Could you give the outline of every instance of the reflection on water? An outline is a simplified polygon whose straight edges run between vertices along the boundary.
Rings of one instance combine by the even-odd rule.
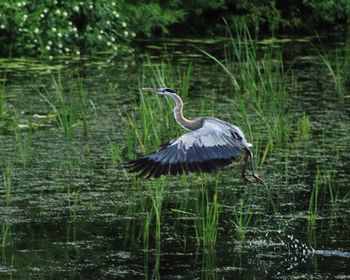
[[[130,158],[129,151],[142,153],[133,132],[126,129],[129,118],[139,121],[139,112],[135,112],[139,99],[138,83],[143,72],[141,54],[122,59],[108,58],[83,58],[77,61],[58,61],[49,66],[42,62],[29,60],[2,60],[1,71],[7,69],[5,89],[7,111],[16,113],[16,121],[11,115],[0,119],[0,149],[3,169],[11,165],[11,177],[3,171],[0,186],[1,255],[0,278],[19,279],[76,279],[80,278],[101,279],[242,279],[350,278],[349,203],[348,187],[350,118],[348,112],[350,98],[345,98],[342,103],[331,93],[332,86],[317,59],[317,54],[310,49],[306,54],[307,42],[290,40],[281,46],[288,50],[286,57],[295,62],[298,92],[289,98],[289,115],[309,116],[311,131],[308,137],[276,150],[259,170],[268,181],[268,187],[248,185],[241,181],[239,163],[212,175],[169,178],[160,182],[150,181],[146,183],[127,176],[119,162]],[[176,53],[172,64],[185,68],[191,62],[193,66],[193,75],[186,109],[189,116],[195,116],[201,108],[223,119],[229,117],[247,131],[237,100],[224,90],[230,85],[222,70],[192,48],[193,43],[213,53],[219,53],[224,40],[210,41],[202,42],[171,42],[172,53]],[[62,93],[75,95],[79,92],[79,80],[84,86],[86,107],[77,109],[78,114],[86,113],[90,132],[85,136],[81,114],[74,126],[74,136],[69,140],[57,125],[57,115],[40,93],[47,89],[48,100],[56,101],[51,77],[56,77],[59,69],[62,81]],[[143,50],[150,52],[155,61],[170,54],[146,45]],[[211,248],[203,248],[203,240],[206,236],[217,244]],[[76,117],[67,109],[67,120]],[[220,217],[217,226],[209,217]],[[317,206],[309,204],[318,195]],[[205,231],[213,224],[215,231]],[[164,118],[173,117],[171,110]],[[21,128],[17,135],[13,126]],[[310,223],[310,214],[314,216],[314,223]],[[6,193],[11,199],[6,204]]]

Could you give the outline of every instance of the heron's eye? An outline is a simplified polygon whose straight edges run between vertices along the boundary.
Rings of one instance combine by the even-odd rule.
[[[169,88],[167,88],[164,90],[171,93],[175,93],[175,91]]]

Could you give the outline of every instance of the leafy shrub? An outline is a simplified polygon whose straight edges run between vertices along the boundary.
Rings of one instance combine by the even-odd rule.
[[[307,7],[313,9],[308,20],[309,24],[315,25],[321,22],[328,23],[333,23],[339,21],[350,22],[350,1],[348,0],[303,0],[303,4]]]
[[[14,55],[23,53],[35,55],[40,54],[44,56],[62,54],[74,54],[79,55],[81,49],[88,49],[92,47],[94,51],[109,50],[117,51],[121,46],[137,35],[130,28],[126,17],[123,13],[122,6],[119,2],[98,0],[96,1],[79,1],[75,0],[69,1],[47,0],[21,1],[2,0],[0,4],[0,37],[2,40],[2,45],[7,46],[4,51],[9,51],[9,45],[11,45],[11,50]]]

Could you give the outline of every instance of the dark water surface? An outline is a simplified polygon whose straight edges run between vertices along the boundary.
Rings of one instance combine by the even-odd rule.
[[[257,172],[268,182],[267,187],[257,184],[247,184],[240,179],[240,165],[232,166],[209,176],[167,177],[157,181],[143,182],[127,175],[118,160],[113,162],[112,149],[117,149],[123,161],[128,158],[125,146],[130,133],[126,131],[127,116],[139,122],[139,115],[133,111],[139,102],[139,88],[145,65],[142,52],[148,52],[154,64],[172,54],[174,66],[185,67],[192,62],[193,69],[187,113],[194,117],[204,101],[216,117],[228,118],[247,131],[234,96],[227,93],[227,77],[214,62],[200,53],[193,45],[216,54],[221,53],[225,40],[191,41],[174,40],[157,45],[145,44],[142,51],[125,58],[90,57],[72,61],[57,60],[48,65],[39,61],[22,59],[0,60],[0,78],[6,79],[4,90],[8,111],[12,113],[1,119],[0,149],[3,179],[0,183],[0,234],[1,248],[0,279],[341,279],[350,279],[350,179],[350,103],[349,92],[341,101],[336,93],[330,77],[311,44],[311,38],[281,40],[277,45],[285,50],[285,60],[293,67],[298,89],[297,93],[289,93],[289,116],[309,115],[311,123],[311,136],[296,144],[292,138],[282,147],[278,147]],[[84,87],[89,133],[84,137],[82,121],[77,124],[72,137],[68,139],[57,125],[54,111],[43,96],[54,101],[53,76],[56,80],[61,79],[63,90],[77,96],[79,80]],[[207,209],[205,204],[215,196],[220,207],[216,247],[205,249],[197,244],[195,223],[203,219],[197,209]],[[152,194],[161,184],[164,188],[161,199],[161,242],[157,243]],[[311,192],[317,183],[317,174],[329,179],[320,184],[316,221],[312,224],[308,219]],[[233,221],[240,214],[249,221],[244,238],[239,238]],[[11,177],[10,200],[6,202],[6,179]],[[20,155],[24,145],[30,159],[25,165]],[[172,111],[159,118],[172,118]],[[245,203],[239,213],[240,198]],[[261,42],[262,50],[268,42]],[[146,226],[148,216],[153,217]],[[133,144],[139,152],[139,145]],[[173,137],[177,134],[167,133]]]

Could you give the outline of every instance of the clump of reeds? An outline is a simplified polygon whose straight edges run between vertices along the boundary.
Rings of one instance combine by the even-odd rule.
[[[245,210],[245,203],[244,199],[240,198],[234,210],[234,215],[232,219],[231,220],[233,224],[235,227],[236,234],[238,238],[242,240],[245,239],[245,234],[246,236],[247,229],[251,222],[252,217],[252,213],[251,209]]]
[[[287,91],[287,85],[291,86],[294,91],[296,83],[292,75],[288,77],[285,73],[282,54],[280,50],[271,45],[269,49],[265,51],[261,54],[257,45],[257,41],[252,39],[247,26],[244,21],[235,24],[235,34],[228,28],[230,39],[225,52],[226,53],[224,61],[221,60],[204,51],[201,51],[217,63],[228,76],[231,86],[233,99],[241,99],[240,107],[247,125],[250,139],[256,147],[255,153],[257,157],[256,165],[262,165],[268,156],[275,148],[285,143],[289,138],[292,125],[292,121],[288,114]],[[250,123],[250,118],[254,118],[254,124]]]
[[[308,222],[311,226],[315,226],[317,222],[317,219],[320,215],[320,211],[321,205],[325,205],[325,203],[329,203],[331,210],[332,215],[335,215],[337,213],[339,202],[339,191],[338,187],[335,183],[336,170],[329,165],[320,164],[317,169],[314,181],[312,187],[310,191],[310,196],[307,217]]]
[[[5,163],[1,165],[2,176],[3,180],[3,184],[5,196],[5,204],[6,206],[10,206],[12,198],[12,171],[11,164],[9,163]]]
[[[314,185],[313,185],[309,202],[308,212],[307,219],[310,225],[314,225],[316,224],[316,220],[318,216],[319,200],[319,195],[321,183],[321,174],[319,170],[318,168],[316,173]]]
[[[334,53],[332,54],[321,53],[320,56],[321,60],[327,69],[333,81],[335,90],[339,97],[342,98],[346,95],[349,86],[350,80],[350,47],[348,43],[346,43],[344,48],[340,49],[340,48],[336,49]]]
[[[312,127],[310,117],[307,115],[304,114],[297,120],[296,125],[296,135],[295,137],[297,142],[299,142],[303,140],[307,140],[309,139],[311,135],[311,131]]]
[[[195,218],[194,221],[195,237],[196,235],[197,246],[203,246],[204,248],[211,249],[215,248],[216,243],[217,239],[219,218],[221,208],[217,201],[217,195],[215,192],[210,202],[209,198],[208,189],[202,188],[200,194],[201,197],[198,199],[196,207],[198,217]]]
[[[6,78],[6,74],[4,78],[0,85],[0,119],[1,119],[6,115],[7,109],[5,97],[6,88],[5,84]]]
[[[52,84],[54,95],[53,97],[49,97],[53,94],[46,88],[43,89],[45,94],[41,93],[41,95],[51,108],[56,118],[57,125],[61,129],[68,139],[72,139],[74,135],[75,129],[82,121],[83,135],[87,136],[89,132],[88,113],[88,108],[91,102],[88,101],[84,86],[80,78],[78,76],[78,83],[77,87],[67,88],[69,89],[64,88],[62,82],[60,73],[58,73],[57,78],[53,76],[52,79]]]
[[[20,126],[18,121],[16,117],[13,122],[16,141],[17,147],[18,152],[23,166],[26,167],[29,165],[32,159],[32,128],[31,124],[28,125],[24,131]]]

